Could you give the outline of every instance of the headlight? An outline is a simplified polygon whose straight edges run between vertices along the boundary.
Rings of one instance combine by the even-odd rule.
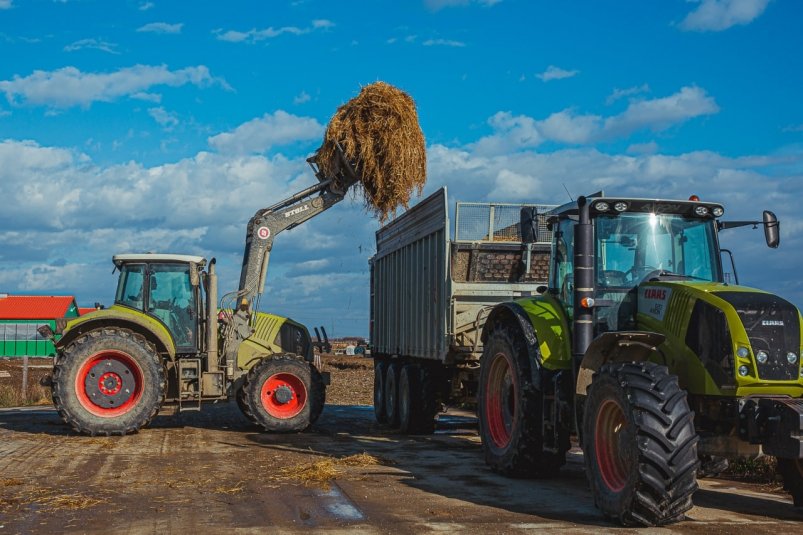
[[[626,210],[628,206],[627,203],[623,202],[618,202],[614,204],[614,209],[619,212],[622,212]]]
[[[717,206],[712,209],[712,214],[716,217],[721,217],[724,213],[724,209],[721,207]]]
[[[743,365],[738,368],[738,372],[740,376],[744,376],[743,377],[748,375],[749,371],[748,367],[745,365]]]
[[[739,347],[736,353],[739,358],[747,358],[749,355],[749,350],[745,347]]]
[[[707,207],[705,206],[696,206],[694,210],[695,214],[698,216],[703,217],[707,215],[708,215],[709,211]]]
[[[787,359],[790,364],[794,364],[798,361],[798,356],[794,353],[793,352],[789,352],[788,354],[787,352]]]
[[[610,205],[607,202],[601,201],[594,204],[594,207],[597,211],[604,212],[608,211],[610,209]]]
[[[756,359],[760,364],[764,364],[768,361],[768,356],[767,352],[763,350],[759,350],[756,355]]]

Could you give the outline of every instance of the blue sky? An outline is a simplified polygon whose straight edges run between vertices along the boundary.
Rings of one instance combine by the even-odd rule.
[[[803,306],[798,264],[803,260],[803,220],[797,203],[803,193],[803,32],[799,31],[803,5],[795,0],[687,0],[579,1],[472,0],[223,2],[0,0],[0,199],[0,291],[35,294],[75,293],[81,305],[113,301],[112,253],[130,251],[184,252],[218,257],[224,290],[237,284],[246,221],[256,211],[315,181],[303,160],[319,145],[324,127],[337,107],[367,84],[380,79],[400,87],[415,97],[428,146],[428,193],[447,184],[451,200],[556,203],[566,201],[564,186],[574,195],[605,189],[608,194],[686,198],[692,193],[725,203],[728,219],[756,219],[766,207],[782,219],[782,246],[776,252],[764,248],[761,232],[738,228],[722,235],[723,245],[733,248],[742,282],[776,292]],[[337,335],[367,334],[368,266],[377,224],[356,201],[347,200],[318,218],[276,239],[264,307],[311,325],[324,324]]]

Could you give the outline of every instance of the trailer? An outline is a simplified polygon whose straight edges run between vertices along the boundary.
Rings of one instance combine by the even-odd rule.
[[[481,335],[487,314],[497,303],[537,294],[537,287],[547,284],[551,236],[543,214],[553,207],[547,205],[456,202],[454,240],[451,236],[447,190],[443,187],[376,233],[376,255],[371,259],[370,336],[375,371],[374,388],[374,407],[377,421],[410,433],[428,433],[434,430],[435,417],[445,404],[475,402],[479,376],[479,362],[483,348]]]

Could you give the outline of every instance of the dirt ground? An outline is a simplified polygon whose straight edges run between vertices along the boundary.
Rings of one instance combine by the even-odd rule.
[[[232,402],[208,405],[200,412],[177,413],[166,407],[147,429],[126,437],[94,438],[74,435],[53,410],[45,406],[0,410],[0,533],[60,532],[91,533],[121,530],[132,533],[239,532],[296,532],[313,530],[337,533],[518,533],[534,531],[569,533],[626,532],[606,522],[594,507],[583,473],[581,452],[573,449],[559,477],[545,480],[516,480],[495,475],[484,465],[474,417],[469,412],[451,411],[440,417],[435,436],[403,436],[376,425],[370,404],[371,359],[344,357],[324,363],[333,374],[328,403],[319,421],[307,432],[296,434],[268,434],[251,425]],[[720,479],[702,479],[688,520],[650,533],[709,533],[713,532],[790,533],[800,530],[803,511],[793,508],[788,498],[770,488]]]

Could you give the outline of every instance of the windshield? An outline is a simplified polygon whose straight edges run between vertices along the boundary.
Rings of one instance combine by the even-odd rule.
[[[646,213],[642,214],[627,213],[616,216],[598,216],[595,221],[596,228],[597,284],[603,287],[633,287],[649,274],[658,271],[666,275],[682,276],[691,280],[721,281],[719,261],[713,220],[691,219],[676,215]]]

